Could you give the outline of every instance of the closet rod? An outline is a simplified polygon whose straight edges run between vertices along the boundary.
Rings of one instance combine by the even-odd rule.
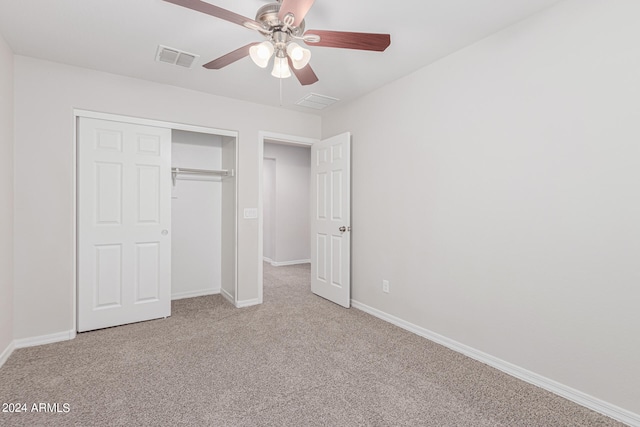
[[[172,168],[172,173],[177,173],[198,174],[219,175],[226,176],[230,175],[228,170],[214,170],[200,169],[184,168],[180,168],[174,167],[176,168]]]
[[[171,168],[173,185],[176,185],[177,174],[191,174],[204,175],[225,176],[225,177],[229,176],[234,177],[234,170],[210,170],[204,169],[182,168],[175,167]]]

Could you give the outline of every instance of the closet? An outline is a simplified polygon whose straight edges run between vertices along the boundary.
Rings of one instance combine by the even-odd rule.
[[[76,225],[77,281],[77,328],[79,332],[170,316],[172,299],[192,297],[219,293],[236,305],[237,285],[237,160],[237,133],[177,124],[88,112],[77,113]]]
[[[172,130],[172,198],[171,202],[172,226],[172,287],[171,294],[172,300],[226,292],[226,297],[232,299],[235,289],[228,285],[234,282],[228,275],[234,268],[223,269],[223,257],[226,263],[232,262],[234,245],[225,229],[234,229],[235,210],[223,209],[226,200],[233,203],[235,176],[234,162],[235,154],[235,143],[224,136],[184,131]]]

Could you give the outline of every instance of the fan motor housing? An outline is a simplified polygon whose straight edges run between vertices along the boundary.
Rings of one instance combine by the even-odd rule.
[[[278,15],[281,5],[279,2],[266,4],[257,10],[255,21],[262,23],[269,29],[280,28],[284,26],[284,23],[279,20]],[[289,28],[290,33],[297,36],[303,34],[305,27],[305,22],[304,20],[296,27]]]

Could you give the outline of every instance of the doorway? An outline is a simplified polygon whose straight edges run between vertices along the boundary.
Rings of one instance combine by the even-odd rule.
[[[291,265],[310,262],[310,233],[309,229],[310,203],[308,196],[310,192],[310,171],[307,167],[310,162],[310,147],[319,140],[264,131],[259,133],[259,168],[260,190],[258,206],[259,214],[259,302],[263,303],[264,262],[277,266]],[[293,194],[305,192],[307,197],[306,201],[301,201],[299,196],[293,196],[296,212],[285,203],[278,203],[278,167],[279,162],[281,171],[285,172],[281,180],[286,180],[284,184],[291,184],[291,180],[304,175],[304,181],[283,187],[293,187]],[[293,212],[295,225],[291,227],[287,221],[278,221],[290,217]],[[278,247],[278,234],[279,230],[282,239]],[[304,164],[306,156],[308,163]],[[279,210],[278,204],[282,206]]]
[[[309,193],[311,202],[305,211],[310,218],[311,292],[346,308],[351,306],[350,292],[351,274],[350,262],[351,252],[351,134],[346,132],[321,141],[308,138],[300,138],[287,135],[259,132],[259,177],[260,181],[259,204],[259,212],[263,212],[264,200],[264,169],[263,160],[266,142],[273,142],[297,145],[306,145],[311,147],[311,161]],[[263,303],[264,267],[264,215],[259,215],[259,230],[258,266],[259,272],[259,303]]]
[[[263,171],[263,243],[264,261],[275,267],[310,263],[310,222],[309,213],[310,159],[311,149],[307,146],[284,144],[268,141],[264,142]]]

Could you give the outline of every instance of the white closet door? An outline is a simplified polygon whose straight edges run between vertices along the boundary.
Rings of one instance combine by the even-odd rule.
[[[78,332],[170,316],[171,267],[171,130],[111,121],[80,118],[78,133]]]
[[[311,199],[311,292],[347,308],[350,308],[350,133],[345,133],[311,145],[312,160],[311,171],[312,178]]]

